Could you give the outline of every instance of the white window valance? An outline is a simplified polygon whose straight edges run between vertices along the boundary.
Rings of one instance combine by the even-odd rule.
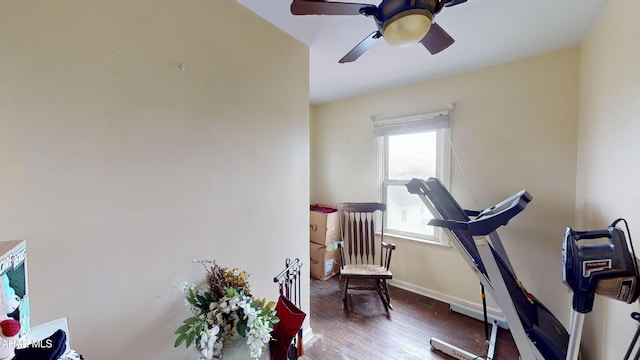
[[[405,134],[429,131],[446,128],[449,128],[449,110],[444,111],[413,115],[384,119],[377,119],[371,117],[373,124],[373,136],[381,136]]]

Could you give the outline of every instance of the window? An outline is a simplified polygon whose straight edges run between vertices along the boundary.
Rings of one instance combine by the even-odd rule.
[[[448,122],[448,112],[409,117],[385,120],[374,120],[374,134],[379,137],[378,143],[379,185],[381,202],[387,204],[385,232],[390,235],[421,241],[433,242],[448,245],[448,241],[441,231],[427,224],[433,217],[419,197],[407,191],[405,184],[413,178],[425,179],[436,176],[448,186],[449,171]]]

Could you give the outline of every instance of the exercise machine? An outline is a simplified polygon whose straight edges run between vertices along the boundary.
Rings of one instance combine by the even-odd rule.
[[[640,276],[638,263],[626,220],[618,219],[605,229],[584,231],[578,231],[569,227],[565,228],[562,251],[563,281],[573,292],[573,302],[572,323],[580,324],[576,330],[581,332],[583,319],[586,313],[592,312],[595,294],[631,304],[637,300],[640,293],[640,287],[638,283]],[[570,339],[569,349],[570,355],[579,350],[580,332]],[[629,247],[623,231],[615,226],[622,221],[626,226],[626,231],[629,236]]]
[[[464,210],[437,178],[412,179],[406,186],[410,193],[418,195],[434,217],[428,224],[443,228],[449,235],[451,242],[461,254],[477,276],[485,290],[496,302],[504,315],[522,360],[578,360],[584,313],[589,312],[595,292],[631,303],[637,299],[639,277],[634,254],[629,253],[623,233],[614,226],[606,231],[577,232],[569,228],[565,232],[563,248],[563,280],[574,291],[574,306],[569,330],[534,296],[518,280],[497,232],[498,228],[507,225],[510,220],[524,210],[533,197],[527,191],[522,190],[495,205],[480,211]],[[610,288],[617,284],[627,286],[620,294]],[[604,261],[605,265],[598,265],[597,260]],[[464,354],[455,358],[465,360]],[[588,271],[580,271],[585,266]],[[630,296],[621,296],[622,292]],[[586,306],[575,306],[582,303]]]

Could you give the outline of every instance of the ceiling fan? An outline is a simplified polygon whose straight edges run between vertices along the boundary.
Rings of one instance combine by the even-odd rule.
[[[346,54],[338,63],[343,63],[355,61],[359,57],[381,38],[385,39],[390,45],[402,47],[411,45],[419,42],[432,54],[437,54],[451,45],[455,40],[443,29],[432,19],[444,8],[464,3],[468,0],[384,0],[377,6],[371,4],[336,2],[321,0],[293,0],[291,4],[291,14],[296,15],[363,15],[369,17],[373,17],[378,28]]]

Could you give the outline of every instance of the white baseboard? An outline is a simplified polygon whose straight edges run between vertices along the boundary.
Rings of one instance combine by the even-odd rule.
[[[313,332],[311,327],[307,327],[309,328],[303,328],[303,343],[306,344],[314,337]]]
[[[483,312],[481,304],[472,302],[464,299],[459,298],[415,285],[407,282],[396,280],[390,280],[388,284],[393,286],[449,304],[451,310],[476,319],[483,321]],[[488,318],[490,322],[496,322],[501,327],[508,330],[508,325],[506,320],[500,309],[489,307],[487,307]]]

